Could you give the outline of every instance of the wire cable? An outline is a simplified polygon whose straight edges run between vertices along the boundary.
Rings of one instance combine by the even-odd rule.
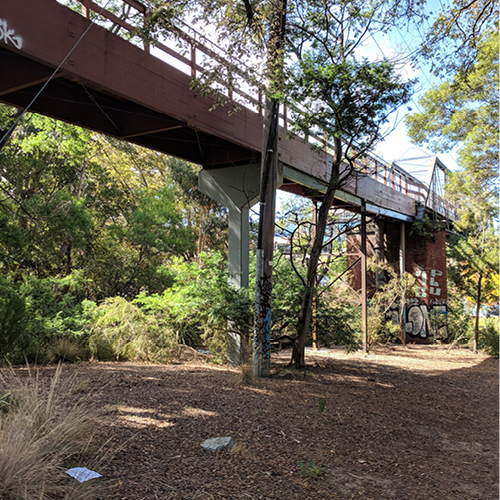
[[[87,28],[64,58],[51,75],[41,88],[33,98],[29,104],[24,109],[11,126],[4,135],[0,141],[0,144],[3,144],[6,138],[10,135],[26,112],[28,111],[47,86],[58,72],[62,66],[73,52],[88,32],[95,23],[93,19],[91,22]],[[111,1],[112,0],[108,0],[106,3],[97,14],[99,16]]]

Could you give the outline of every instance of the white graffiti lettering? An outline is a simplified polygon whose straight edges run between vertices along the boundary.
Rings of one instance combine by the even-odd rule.
[[[431,306],[438,305],[447,305],[447,300],[443,299],[439,299],[435,298],[436,299],[431,299],[429,303]],[[413,305],[413,303],[409,304],[411,303],[408,301],[408,305]]]
[[[15,35],[15,31],[13,29],[9,29],[7,25],[7,21],[0,19],[0,42],[4,42],[6,44],[10,43],[19,50],[21,49],[23,44],[23,40],[21,36]]]
[[[412,338],[420,337],[421,339],[425,339],[429,337],[433,337],[440,340],[444,340],[448,338],[447,323],[447,305],[428,306],[424,304],[422,305],[413,305],[408,307],[407,312],[407,317],[405,327],[405,332]]]
[[[416,297],[421,298],[427,298],[428,295],[439,296],[441,295],[441,288],[438,281],[435,278],[443,275],[443,272],[439,270],[433,269],[430,270],[430,279],[428,282],[428,272],[421,267],[420,267],[415,271],[415,276],[420,279],[420,285],[417,290]]]

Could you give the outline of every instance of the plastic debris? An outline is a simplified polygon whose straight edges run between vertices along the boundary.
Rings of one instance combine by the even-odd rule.
[[[96,472],[92,471],[85,467],[76,467],[66,471],[66,473],[81,483],[95,478],[102,477],[102,475]]]

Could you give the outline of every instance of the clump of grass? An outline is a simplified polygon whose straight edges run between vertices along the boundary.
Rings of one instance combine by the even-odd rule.
[[[106,485],[101,479],[80,483],[65,474],[65,470],[75,466],[86,466],[90,468],[98,468],[98,458],[90,456],[92,416],[84,400],[70,406],[64,405],[64,397],[68,388],[61,385],[61,365],[58,366],[49,388],[45,390],[39,378],[31,374],[23,380],[12,371],[2,374],[0,381],[3,391],[8,388],[9,397],[16,404],[9,404],[4,411],[0,413],[0,499],[5,500],[28,500],[56,498],[67,500],[92,499],[102,497]]]
[[[320,397],[318,401],[318,409],[319,413],[323,413],[325,411],[326,403],[326,397]]]
[[[46,352],[47,361],[50,363],[56,363],[60,362],[71,363],[88,359],[90,356],[89,350],[77,339],[69,337],[61,337],[53,340],[48,346]]]

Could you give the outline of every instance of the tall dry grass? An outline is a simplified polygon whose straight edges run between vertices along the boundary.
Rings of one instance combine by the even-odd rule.
[[[86,398],[69,405],[65,402],[72,386],[61,382],[61,365],[59,365],[48,387],[44,387],[37,373],[30,372],[28,377],[22,378],[12,370],[8,369],[0,375],[0,395],[8,394],[3,400],[0,413],[0,500],[25,500],[58,499],[71,500],[105,498],[106,483],[101,479],[80,483],[66,474],[65,470],[75,466],[85,466],[93,470],[99,470],[100,464],[99,453],[92,453],[92,426],[93,416],[86,404]]]

